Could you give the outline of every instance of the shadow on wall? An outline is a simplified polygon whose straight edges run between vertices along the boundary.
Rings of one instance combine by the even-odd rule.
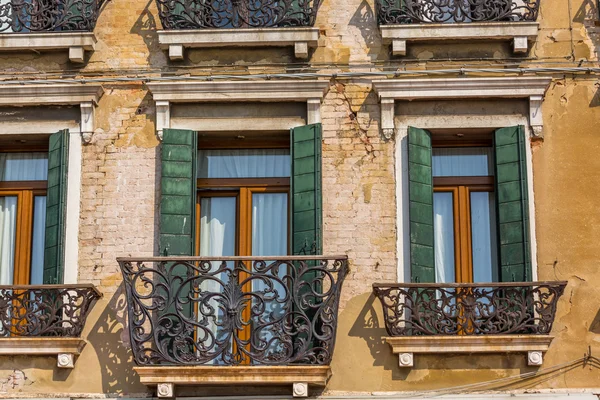
[[[372,294],[370,294],[349,332],[349,337],[357,337],[362,339],[366,342],[373,360],[373,366],[383,366],[385,370],[392,370],[392,379],[397,380],[405,380],[411,369],[400,369],[397,364],[397,357],[392,355],[391,348],[384,340],[387,334],[381,312],[381,306],[378,299]]]
[[[593,44],[593,48],[588,49],[592,52],[596,54],[583,55],[585,54],[576,54],[576,59],[586,58],[590,58],[594,59],[594,55],[600,58],[600,9],[599,11],[597,0],[584,0],[579,8],[576,12],[573,18],[573,22],[582,24],[586,30],[589,37]],[[597,93],[594,97],[590,106],[593,107],[600,105],[600,95]],[[575,45],[579,47],[579,43]]]
[[[160,48],[157,31],[160,27],[157,24],[156,18],[150,10],[150,6],[154,3],[154,0],[149,0],[130,31],[130,33],[140,35],[148,48],[149,52],[147,59],[148,64],[151,66],[162,66],[167,64],[166,55]]]
[[[89,342],[94,345],[100,363],[102,378],[103,393],[144,393],[148,391],[146,387],[139,382],[139,377],[133,370],[134,363],[133,354],[129,345],[129,334],[125,328],[126,322],[127,303],[123,284],[121,284],[111,299],[88,336]]]
[[[382,39],[378,26],[376,16],[374,11],[370,4],[365,0],[363,0],[349,22],[349,25],[357,28],[362,36],[365,43],[369,50],[368,54],[373,61],[377,60],[380,53],[381,53]]]

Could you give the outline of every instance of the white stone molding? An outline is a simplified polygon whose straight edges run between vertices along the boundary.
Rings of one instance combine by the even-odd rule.
[[[390,123],[390,106],[394,110],[391,101],[431,100],[488,98],[503,98],[528,99],[530,108],[530,124],[536,137],[542,137],[543,122],[541,104],[545,93],[551,81],[551,78],[541,77],[497,77],[489,78],[480,78],[415,79],[393,79],[373,81],[373,87],[381,101],[381,115],[383,134],[394,132],[393,119]]]
[[[308,383],[306,382],[297,382],[293,383],[293,397],[308,397]]]
[[[67,49],[69,53],[69,58],[72,63],[83,63],[85,59],[84,52],[94,50],[97,40],[93,32],[45,32],[43,33],[3,33],[0,36],[0,51],[22,51],[26,50],[39,51],[56,50]]]
[[[413,367],[414,365],[414,357],[413,353],[410,353],[406,352],[408,353],[403,353],[399,354],[399,366],[402,367]]]
[[[465,354],[478,353],[487,354],[522,353],[527,354],[528,365],[541,366],[543,361],[543,355],[548,349],[554,337],[547,335],[475,335],[471,336],[422,336],[412,337],[408,336],[398,337],[385,337],[384,339],[390,346],[393,353],[399,355],[399,365],[403,367],[413,367],[413,354],[434,354],[438,355],[449,354]]]
[[[174,384],[172,383],[159,383],[157,386],[157,397],[160,398],[170,398],[174,397]]]
[[[311,27],[287,27],[283,28],[214,29],[162,30],[157,31],[161,48],[168,50],[169,58],[173,61],[184,59],[184,48],[234,47],[293,46],[295,57],[302,59],[308,58],[309,48],[317,47],[319,36],[319,29]]]
[[[0,86],[0,106],[33,106],[56,105],[79,105],[81,114],[80,131],[84,143],[90,143],[95,128],[94,119],[94,109],[103,94],[103,89],[101,85],[93,84],[33,84],[29,85],[10,85]]]
[[[70,353],[59,353],[57,357],[57,367],[62,368],[74,369],[74,354]]]
[[[8,355],[13,356],[17,355],[40,356],[57,356],[57,366],[60,368],[74,368],[75,359],[82,351],[86,344],[85,340],[77,338],[43,337],[11,337],[0,340],[0,355]]]
[[[383,136],[388,140],[392,138],[394,134],[394,110],[395,100],[392,98],[381,98],[381,125]]]
[[[171,127],[170,106],[174,103],[245,102],[307,102],[307,124],[321,122],[321,102],[329,86],[329,81],[321,80],[285,80],[275,81],[230,81],[208,82],[162,82],[146,84],[155,101],[157,115],[156,125],[157,135],[161,140],[163,129]]]
[[[467,23],[461,24],[439,23],[434,24],[430,23],[414,24],[380,25],[380,29],[384,44],[392,44],[392,55],[406,55],[407,42],[418,42],[448,40],[467,40],[512,41],[514,53],[526,53],[529,48],[529,44],[534,42],[537,38],[539,27],[538,22],[486,22],[484,23]]]

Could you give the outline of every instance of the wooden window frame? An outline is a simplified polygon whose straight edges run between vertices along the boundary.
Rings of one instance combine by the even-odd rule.
[[[0,197],[17,197],[17,208],[15,230],[15,255],[13,269],[13,285],[29,285],[31,277],[31,265],[33,233],[34,202],[35,196],[46,196],[47,181],[5,181],[0,183]]]

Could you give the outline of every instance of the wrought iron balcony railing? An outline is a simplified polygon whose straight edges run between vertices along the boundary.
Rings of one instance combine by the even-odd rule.
[[[1,0],[0,5],[0,33],[19,33],[65,31],[83,31],[90,32],[94,29],[99,13],[100,8],[104,0]]]
[[[390,336],[457,335],[539,334],[548,334],[551,330],[555,315],[557,303],[565,288],[567,282],[534,282],[530,283],[441,284],[373,284],[374,293],[382,302],[386,329]]]
[[[287,257],[194,257],[119,258],[127,295],[130,339],[135,361],[139,365],[280,365],[299,364],[328,365],[332,357],[335,341],[340,290],[348,270],[347,257],[311,256],[291,256]]]
[[[291,27],[300,27],[313,26],[321,0],[156,0],[162,25],[165,30],[198,29]]]
[[[504,21],[536,21],[539,10],[540,0],[415,0],[376,0],[378,25],[395,24],[444,23],[458,23]]]
[[[80,336],[89,312],[95,303],[101,296],[93,285],[41,285],[39,286],[0,286],[0,341],[4,337],[71,337],[76,338]]]

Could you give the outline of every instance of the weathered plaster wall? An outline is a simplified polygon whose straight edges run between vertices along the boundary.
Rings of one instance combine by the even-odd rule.
[[[323,129],[323,192],[325,253],[349,255],[352,269],[343,289],[337,347],[332,367],[334,375],[328,387],[329,392],[427,390],[479,382],[533,371],[521,355],[417,357],[413,370],[401,370],[382,337],[385,333],[379,304],[370,295],[372,282],[396,281],[395,141],[384,141],[380,135],[378,102],[368,79],[333,80],[322,106]],[[386,66],[422,70],[459,66],[575,66],[597,66],[600,41],[597,12],[589,0],[544,0],[540,15],[541,31],[536,45],[528,56],[513,56],[508,43],[443,43],[410,45],[406,58],[391,58],[388,47],[382,45],[375,19],[373,0],[324,0],[315,23],[322,30],[319,45],[307,64],[294,61],[291,48],[193,50],[182,63],[171,63],[158,47],[156,29],[161,26],[153,0],[112,0],[106,4],[95,31],[99,44],[84,68],[71,64],[64,53],[2,53],[0,72],[3,77],[39,78],[69,76],[157,76],[163,73],[198,74],[281,72],[295,68],[318,71],[365,71]],[[125,304],[116,256],[153,255],[157,246],[158,141],[155,135],[153,99],[140,81],[108,84],[96,112],[97,129],[91,144],[83,146],[79,265],[79,281],[94,283],[104,294],[89,319],[84,333],[89,343],[72,371],[57,370],[54,358],[0,357],[0,392],[37,394],[60,393],[98,393],[130,395],[149,393],[133,371],[126,331],[123,327]],[[596,287],[600,279],[600,216],[595,206],[600,194],[600,91],[597,77],[556,74],[543,104],[545,139],[533,145],[539,280],[569,280],[565,295],[559,305],[554,332],[556,339],[544,361],[547,367],[578,359],[591,346],[593,354],[600,354],[600,294]],[[587,364],[522,382],[510,383],[509,388],[567,388],[600,386],[597,364]]]

